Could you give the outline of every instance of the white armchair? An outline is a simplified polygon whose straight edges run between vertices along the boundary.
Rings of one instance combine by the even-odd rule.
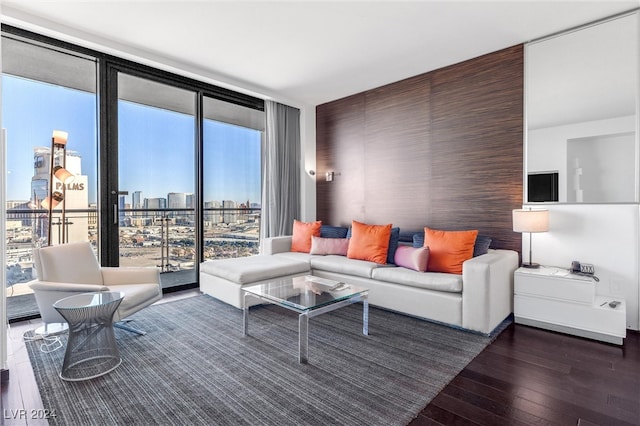
[[[158,269],[146,267],[100,267],[89,242],[83,243],[71,243],[34,249],[33,257],[38,279],[29,284],[34,293],[44,324],[66,322],[53,307],[53,303],[65,297],[80,293],[103,291],[121,291],[125,296],[114,316],[115,326],[138,334],[146,333],[121,323],[125,318],[162,298]]]

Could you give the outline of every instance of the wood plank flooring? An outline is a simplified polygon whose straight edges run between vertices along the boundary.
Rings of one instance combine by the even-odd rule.
[[[581,425],[640,425],[640,333],[630,331],[622,347],[518,325],[511,325],[455,378],[421,413],[410,425]],[[23,409],[27,412],[43,408],[35,380],[22,338],[23,332],[39,327],[39,320],[11,324],[9,335],[9,359],[10,381],[2,384],[2,425],[46,424],[46,422],[12,418],[11,410]],[[164,295],[163,302],[198,294],[198,289]]]
[[[544,425],[548,424],[567,425],[640,425],[640,333],[629,331],[622,347],[519,325],[511,325],[455,378],[422,412],[410,425],[414,426],[443,424],[448,425]]]

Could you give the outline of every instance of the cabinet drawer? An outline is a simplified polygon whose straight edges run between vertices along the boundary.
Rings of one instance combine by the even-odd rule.
[[[615,309],[611,309],[606,305],[600,306],[596,304],[592,305],[568,303],[559,300],[545,299],[534,297],[516,295],[514,299],[514,313],[517,323],[528,323],[537,322],[537,326],[562,332],[553,326],[566,327],[574,330],[582,330],[587,332],[624,338],[626,334],[626,310],[624,302]],[[608,298],[599,297],[598,301],[613,300]],[[579,333],[584,337],[590,337]]]
[[[592,304],[595,296],[595,285],[592,281],[580,280],[569,278],[515,273],[515,294],[531,295],[548,298],[570,301],[574,303]]]

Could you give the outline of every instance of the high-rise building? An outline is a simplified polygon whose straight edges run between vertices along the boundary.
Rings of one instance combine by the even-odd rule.
[[[187,193],[177,193],[173,192],[167,194],[167,204],[169,209],[179,209],[186,208],[186,199]]]
[[[236,207],[237,209],[237,202],[230,200],[222,200],[223,214],[223,222],[229,224],[237,222],[238,217]]]
[[[185,193],[177,193],[171,192],[173,193],[168,193],[167,198],[167,208],[173,211],[169,211],[168,216],[173,218],[180,217],[185,215],[185,213],[181,211],[175,211],[179,209],[185,209],[187,206],[187,200],[186,202],[187,194]]]
[[[10,223],[12,223],[12,226],[31,226],[33,222],[33,216],[31,212],[31,201],[7,201],[6,204],[7,218],[6,218],[8,228]]]
[[[143,208],[143,204],[142,191],[134,191],[132,194],[132,204],[131,202],[132,209],[139,209]]]
[[[126,203],[125,195],[120,195],[119,198],[118,204],[119,218],[119,222],[120,226],[123,226],[124,224],[125,215]]]
[[[64,184],[54,177],[53,186],[53,191],[65,192],[64,200],[53,209],[52,216],[52,231],[51,240],[52,244],[58,244],[64,241],[72,242],[88,240],[88,216],[86,212],[72,212],[72,210],[86,210],[88,206],[88,177],[82,174],[81,162],[82,158],[76,151],[66,150],[65,168],[74,176],[73,181]],[[36,147],[34,151],[34,173],[31,184],[31,205],[37,208],[41,208],[41,203],[49,194],[49,181],[51,161],[50,148]],[[34,239],[47,238],[46,234],[48,227],[48,215],[41,216],[34,227]],[[53,163],[57,165],[63,163],[62,155],[57,155]],[[65,212],[65,223],[61,223],[63,208]]]
[[[210,224],[222,223],[224,219],[223,216],[219,210],[213,210],[221,208],[221,202],[216,200],[214,201],[208,201],[204,203],[205,212],[204,215],[204,220]]]
[[[166,209],[167,205],[167,200],[164,198],[145,198],[144,201],[144,208],[147,209]],[[153,215],[153,211],[149,214]]]

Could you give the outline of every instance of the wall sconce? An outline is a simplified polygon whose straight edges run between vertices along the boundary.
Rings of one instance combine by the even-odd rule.
[[[332,182],[334,178],[334,173],[333,171],[329,171],[328,173],[327,171],[325,177],[327,182]]]

